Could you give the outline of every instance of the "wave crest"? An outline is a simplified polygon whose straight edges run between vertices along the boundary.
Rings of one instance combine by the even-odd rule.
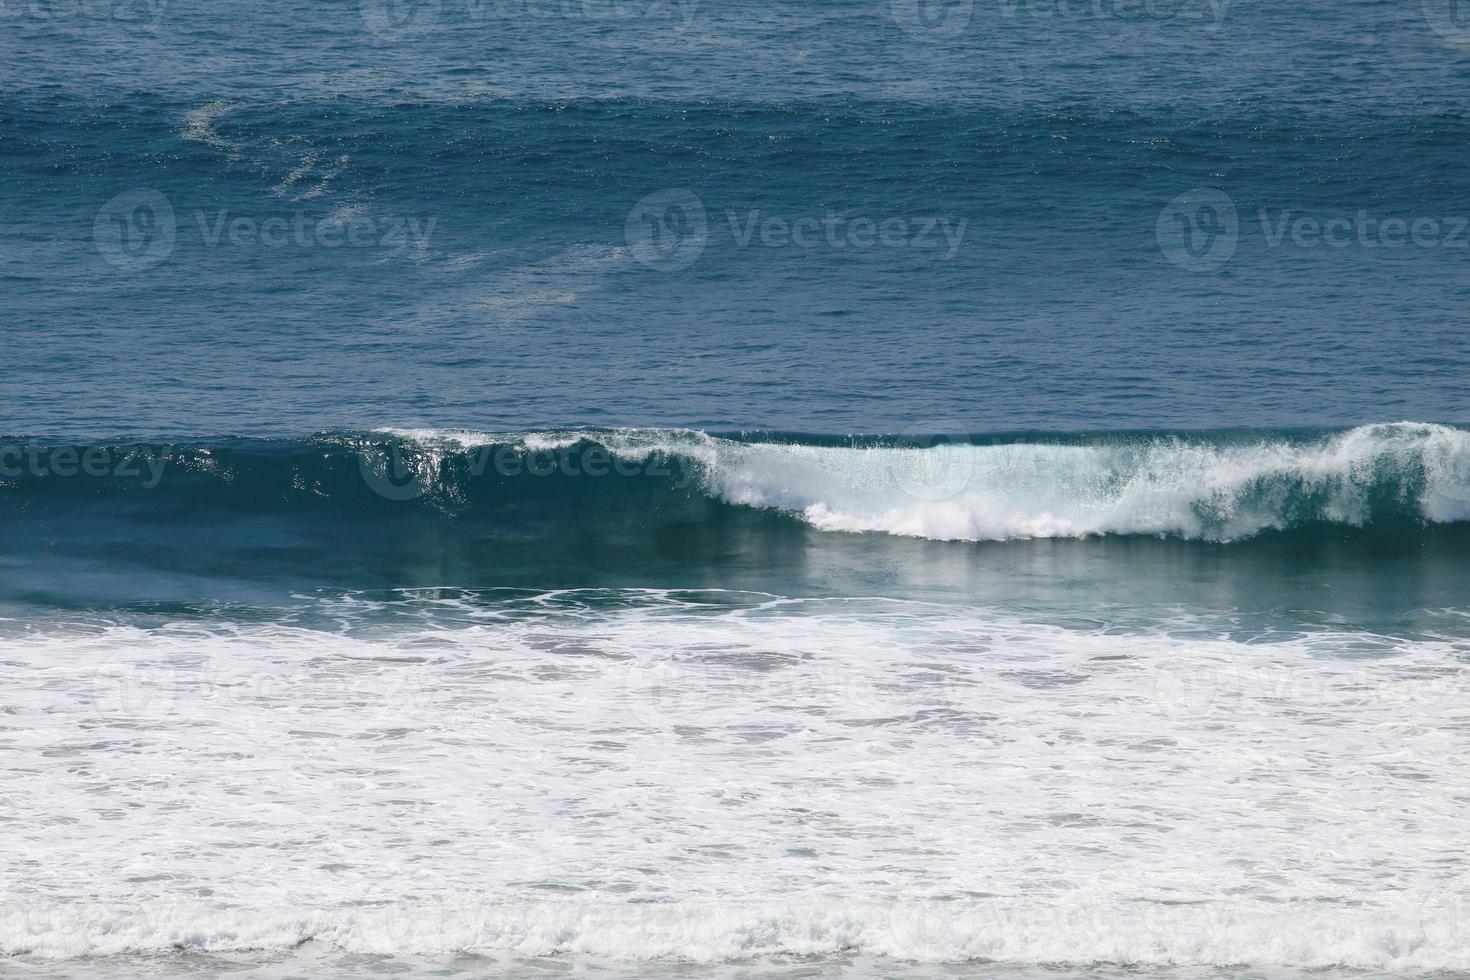
[[[1173,436],[1058,442],[1018,442],[984,445],[953,441],[930,446],[865,448],[721,444],[707,478],[710,489],[728,502],[792,511],[822,530],[880,532],[942,540],[997,540],[1120,534],[1175,535],[1192,539],[1235,540],[1268,530],[1324,523],[1356,526],[1404,518],[1442,524],[1470,519],[1470,433],[1442,425],[1400,423],[1366,426],[1309,441],[1261,437],[1213,441]]]
[[[777,511],[823,531],[870,532],[956,542],[1146,534],[1209,541],[1237,541],[1270,530],[1370,527],[1397,529],[1470,521],[1470,432],[1446,425],[1402,422],[1318,434],[1245,432],[1204,434],[933,438],[722,436],[680,429],[562,430],[496,433],[429,429],[323,434],[307,440],[225,440],[179,447],[32,450],[0,445],[0,501],[33,495],[36,505],[96,507],[101,496],[126,497],[129,508],[179,506],[249,514],[269,509],[379,521],[429,508],[449,517],[477,514],[491,522],[531,509],[555,527],[558,513],[585,526],[600,519],[644,526],[666,520],[703,521],[719,506]]]

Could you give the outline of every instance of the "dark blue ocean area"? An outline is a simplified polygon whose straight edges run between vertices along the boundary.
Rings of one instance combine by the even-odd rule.
[[[1296,4],[1031,0],[648,3],[437,0],[423,3],[207,4],[10,1],[0,22],[0,118],[7,434],[43,438],[302,435],[375,426],[681,426],[830,433],[1162,429],[1468,420],[1464,390],[1470,61],[1449,0]]]

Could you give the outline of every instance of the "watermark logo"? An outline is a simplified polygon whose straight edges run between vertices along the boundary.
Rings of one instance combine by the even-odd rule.
[[[1234,256],[1239,240],[1239,220],[1233,200],[1221,190],[1209,188],[1198,188],[1175,197],[1162,210],[1156,223],[1156,238],[1163,255],[1174,265],[1192,272],[1214,271],[1224,266]]]
[[[1242,218],[1230,196],[1219,190],[1200,188],[1176,197],[1163,208],[1156,223],[1156,239],[1161,252],[1170,262],[1190,272],[1214,272],[1230,261],[1247,232],[1266,249],[1291,248],[1304,251],[1357,249],[1394,251],[1407,248],[1455,250],[1470,248],[1470,219],[1464,216],[1422,215],[1405,216],[1376,214],[1366,209],[1308,212],[1291,207],[1273,209],[1259,208],[1252,213],[1253,224]]]
[[[823,248],[834,250],[898,249],[903,248],[926,249],[943,247],[942,258],[947,261],[956,255],[963,241],[968,222],[967,217],[956,220],[940,216],[885,216],[881,220],[866,216],[849,217],[830,210],[822,216],[810,215],[791,218],[763,214],[759,208],[742,213],[730,210],[725,215],[732,240],[738,248],[746,248],[754,244],[770,248],[792,247],[808,250]]]
[[[1461,875],[1439,883],[1433,894],[1421,903],[1419,926],[1433,949],[1463,949],[1470,945],[1470,876]]]
[[[360,0],[359,8],[362,19],[370,32],[386,40],[395,41],[418,36],[432,31],[437,25],[440,13],[440,0]]]
[[[278,216],[261,219],[245,215],[232,215],[226,210],[219,210],[210,215],[200,209],[193,214],[204,245],[212,249],[224,243],[239,247],[254,245],[267,248],[306,247],[338,248],[343,247],[413,248],[422,251],[428,248],[437,219],[397,218],[378,218],[362,215],[340,218],[333,217],[314,219],[300,210],[290,217]]]
[[[974,16],[974,0],[889,0],[888,7],[890,15],[896,24],[909,35],[924,41],[950,40],[960,36],[969,28]]]
[[[1436,516],[1443,520],[1459,520],[1470,515],[1465,505],[1470,504],[1470,445],[1457,439],[1451,442],[1446,440],[1426,447],[1424,459],[1427,481],[1428,503],[1440,511]]]
[[[895,489],[918,500],[932,503],[955,498],[966,492],[975,473],[977,456],[972,440],[962,427],[952,423],[931,423],[910,427],[900,445],[887,451],[887,480]]]
[[[1008,20],[1023,16],[1035,20],[1066,19],[1083,20],[1115,20],[1129,23],[1172,22],[1199,24],[1206,31],[1212,33],[1220,28],[1228,12],[1229,0],[999,0],[1002,16]]]
[[[174,209],[168,198],[161,192],[151,189],[134,189],[119,194],[108,200],[96,214],[93,225],[93,241],[99,253],[109,264],[126,271],[139,271],[161,263],[171,255],[175,244],[177,229]]]
[[[760,209],[725,209],[723,226],[712,221],[699,195],[684,189],[665,189],[643,198],[626,216],[625,237],[634,259],[657,271],[679,271],[689,267],[702,255],[715,232],[723,228],[733,248],[745,249],[754,247],[809,250],[862,251],[878,249],[912,249],[949,261],[957,255],[968,228],[968,218],[954,218],[938,215],[850,215],[829,209],[822,213],[773,215]]]
[[[1165,715],[1174,718],[1194,718],[1210,710],[1226,681],[1219,669],[1195,665],[1179,666],[1166,664],[1156,669],[1153,686],[1153,700]]]
[[[337,707],[351,704],[353,721],[368,727],[384,722],[402,723],[436,717],[438,706],[434,680],[415,671],[398,671],[384,664],[358,662],[341,669],[319,670],[308,666],[273,663],[243,664],[227,658],[190,655],[149,661],[112,659],[90,671],[91,708],[97,717],[117,724],[146,725],[217,717],[221,711],[266,710],[285,701]]]
[[[450,5],[438,0],[360,0],[359,7],[363,22],[372,33],[385,40],[396,41],[419,36],[440,29],[459,28],[481,22],[521,20],[552,21],[625,22],[637,19],[659,20],[672,24],[677,31],[687,29],[695,22],[698,0],[455,0]]]
[[[1463,702],[1464,682],[1456,670],[1399,667],[1388,663],[1372,666],[1343,666],[1330,670],[1303,671],[1288,662],[1245,663],[1194,662],[1161,664],[1154,670],[1153,699],[1160,712],[1172,718],[1194,719],[1217,711],[1232,711],[1239,703],[1284,704],[1350,709],[1363,714],[1380,713],[1390,717],[1429,716]]]
[[[680,271],[687,268],[701,257],[708,241],[708,219],[702,200],[693,192],[683,189],[664,189],[643,197],[629,213],[625,222],[625,239],[635,260],[651,269],[663,272]]]
[[[105,447],[52,446],[0,443],[0,480],[80,477],[134,481],[143,488],[150,490],[158,486],[171,459],[171,447],[153,446]]]
[[[1423,249],[1463,249],[1470,245],[1467,229],[1470,219],[1460,216],[1380,217],[1364,209],[1324,216],[1300,213],[1288,207],[1274,214],[1264,209],[1257,212],[1266,245],[1273,248],[1288,244],[1300,249],[1329,248],[1397,249],[1407,247]]]
[[[663,661],[636,663],[628,666],[624,674],[623,708],[631,719],[643,724],[657,727],[682,722],[687,723],[712,706],[712,690],[716,680],[708,668],[697,664]]]
[[[168,0],[0,0],[0,21],[22,18],[41,21],[87,21],[95,23],[111,23],[134,27],[155,28],[162,20]]]
[[[506,481],[534,478],[649,478],[668,482],[673,489],[682,490],[694,484],[703,472],[697,459],[660,451],[618,453],[597,443],[579,440],[562,445],[532,447],[522,444],[504,444],[463,449],[437,450],[396,443],[363,448],[359,457],[360,471],[370,490],[390,500],[414,500],[443,485],[456,485],[459,490],[469,490],[467,481],[485,479]]]
[[[407,501],[421,498],[432,489],[437,469],[437,460],[431,455],[409,452],[400,444],[391,444],[386,446],[365,448],[359,455],[359,470],[366,484],[376,494],[386,499],[397,501]]]
[[[179,696],[179,683],[176,669],[168,663],[143,663],[115,661],[100,666],[93,672],[91,680],[93,710],[101,717],[130,723],[157,723],[175,712]]]
[[[1470,0],[1422,0],[1422,10],[1430,28],[1448,44],[1458,47],[1470,47]]]
[[[682,29],[691,26],[695,19],[699,0],[560,0],[560,6],[573,10],[576,15],[589,20],[607,21],[620,21],[638,18],[677,20]],[[523,7],[529,12],[537,9],[532,0],[497,0],[503,4],[509,2]]]
[[[1060,20],[1117,21],[1132,24],[1161,24],[1169,22],[1197,26],[1209,33],[1218,32],[1228,12],[1230,0],[985,0],[996,8],[987,7],[981,15],[998,24],[1016,21],[1045,22]],[[888,14],[899,27],[914,38],[925,41],[945,41],[957,38],[972,30],[977,15],[974,0],[887,0]]]
[[[421,254],[428,250],[438,218],[427,218],[337,214],[317,218],[303,210],[265,217],[237,214],[225,209],[192,211],[192,222],[177,214],[170,199],[159,191],[148,189],[124,192],[109,200],[95,216],[93,234],[98,251],[110,264],[128,271],[137,271],[165,261],[172,255],[181,232],[197,229],[199,243],[208,250],[223,247],[359,249],[372,248],[393,251],[409,249]]]
[[[712,717],[742,715],[752,706],[776,703],[820,708],[826,713],[850,717],[870,717],[897,710],[894,689],[902,685],[884,671],[855,670],[847,663],[817,660],[765,669],[748,669],[727,664],[668,659],[630,663],[623,669],[623,691],[617,709],[643,724],[660,727],[707,722]],[[932,710],[946,710],[960,706],[950,686],[942,680],[924,690],[922,703]]]

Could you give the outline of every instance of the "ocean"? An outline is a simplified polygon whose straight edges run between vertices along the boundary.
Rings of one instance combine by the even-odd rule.
[[[1467,396],[1470,26],[1451,0],[1263,3],[1204,0],[325,0],[306,6],[149,0],[0,0],[0,976],[964,978],[1456,977],[1470,970],[1470,400]]]

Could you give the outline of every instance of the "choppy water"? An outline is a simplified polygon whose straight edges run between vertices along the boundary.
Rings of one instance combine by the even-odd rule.
[[[7,350],[7,433],[52,438],[277,435],[377,426],[666,425],[818,432],[1061,430],[1355,424],[1406,419],[1464,421],[1467,175],[1463,162],[1470,63],[1449,0],[1264,3],[891,3],[551,4],[451,0],[422,4],[158,4],[8,0],[0,18],[0,162]]]
[[[0,918],[0,972],[30,977],[383,975],[1172,977],[1452,974],[1470,969],[1467,793],[1470,453],[1465,396],[1470,32],[1450,2],[1218,3],[598,2],[2,3],[0,20]]]

